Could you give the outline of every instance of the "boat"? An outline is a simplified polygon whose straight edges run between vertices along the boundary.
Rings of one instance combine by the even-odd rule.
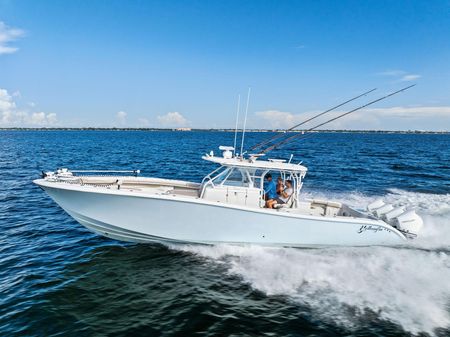
[[[414,84],[356,108],[306,130],[308,132],[280,133],[250,149],[267,147],[251,155],[243,151],[246,116],[244,122],[240,154],[236,154],[237,116],[234,146],[220,146],[221,155],[216,156],[213,151],[201,157],[217,167],[199,183],[172,179],[139,176],[140,171],[82,171],[63,168],[43,173],[42,178],[33,181],[40,187],[63,209],[79,223],[98,234],[115,239],[134,242],[145,242],[203,244],[249,244],[292,247],[395,245],[404,244],[416,238],[423,224],[421,217],[413,210],[401,205],[388,204],[381,200],[376,200],[364,209],[355,209],[343,203],[330,200],[308,199],[301,192],[307,169],[302,163],[294,164],[292,154],[289,160],[275,158],[264,160],[264,156],[270,151],[295,139],[307,136],[321,126],[414,86]],[[264,183],[269,174],[281,178],[284,185],[289,180],[291,193],[273,209],[267,202]],[[290,131],[297,127],[375,90],[372,89],[288,129]]]
[[[139,177],[139,171],[124,175],[120,172],[110,171],[74,171],[64,168],[44,173],[42,178],[33,182],[39,186],[63,209],[78,222],[94,232],[115,239],[134,242],[184,243],[194,244],[249,244],[291,247],[393,245],[403,244],[416,237],[424,221],[414,211],[388,204],[379,199],[368,206],[365,211],[355,209],[345,204],[334,201],[302,198],[301,190],[307,169],[304,165],[280,159],[262,160],[260,155],[240,156],[233,155],[233,147],[220,146],[222,154],[216,157],[212,151],[201,158],[218,166],[199,183],[179,180],[145,177]],[[294,190],[288,201],[275,209],[265,207],[264,179],[269,174],[293,181]]]

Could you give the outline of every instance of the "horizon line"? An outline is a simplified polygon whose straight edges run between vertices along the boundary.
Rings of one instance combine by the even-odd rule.
[[[144,127],[0,127],[0,131],[160,131],[183,132],[197,132],[195,131],[203,132],[207,131],[220,132],[235,132],[235,129],[227,128],[200,128],[178,127],[166,128]],[[246,132],[257,132],[290,133],[296,133],[300,132],[311,133],[388,133],[425,133],[450,134],[450,131],[444,130],[392,130],[378,129],[374,130],[356,129],[328,129],[308,131],[306,130],[291,130],[287,131],[284,129],[264,129],[255,128],[251,129],[246,129]],[[237,129],[238,132],[242,132],[242,129]]]

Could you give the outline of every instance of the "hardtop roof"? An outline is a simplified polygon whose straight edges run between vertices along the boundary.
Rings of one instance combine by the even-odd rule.
[[[306,172],[307,168],[299,164],[288,163],[277,160],[272,161],[270,160],[260,160],[253,157],[249,158],[241,158],[239,157],[227,158],[216,156],[204,155],[202,159],[225,166],[230,167],[249,168],[267,170],[273,170],[295,172]]]

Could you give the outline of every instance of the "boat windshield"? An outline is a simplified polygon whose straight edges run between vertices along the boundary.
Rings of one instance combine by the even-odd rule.
[[[254,169],[231,167],[221,167],[224,169],[213,172],[205,178],[203,182],[207,181],[214,186],[224,186],[247,187],[263,188],[265,176],[270,172],[274,180],[276,181],[277,177],[282,177],[283,182],[287,179],[291,179],[294,177],[288,172],[268,170]]]
[[[304,172],[299,172],[283,170],[274,170],[258,168],[254,168],[230,166],[222,166],[212,172],[203,179],[200,197],[204,197],[203,196],[207,187],[218,188],[227,186],[231,186],[237,188],[252,188],[259,189],[262,194],[266,186],[266,176],[270,173],[274,182],[277,183],[277,179],[281,178],[284,187],[286,180],[291,180],[294,193],[294,198],[298,200],[299,193],[302,186],[302,179],[304,175]]]
[[[243,186],[248,187],[252,185],[252,181],[247,171],[236,168],[230,168],[212,179],[215,185],[238,186]]]

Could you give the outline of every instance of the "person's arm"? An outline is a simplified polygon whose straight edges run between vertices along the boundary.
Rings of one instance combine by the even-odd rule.
[[[282,191],[282,195],[284,198],[288,198],[293,194],[291,193],[289,194],[285,191],[291,188],[288,188]]]

